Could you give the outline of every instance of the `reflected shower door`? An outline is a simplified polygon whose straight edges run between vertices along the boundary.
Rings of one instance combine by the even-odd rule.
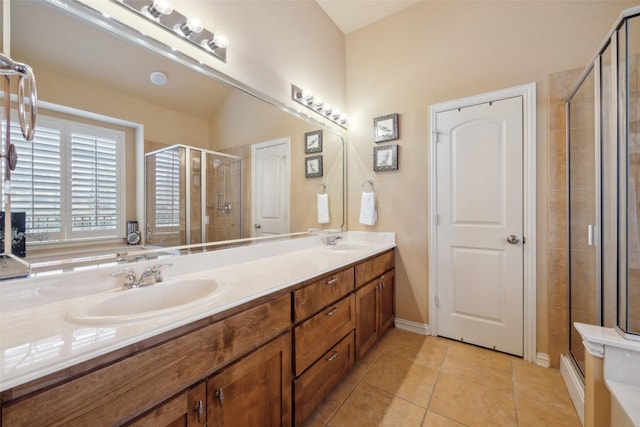
[[[211,242],[238,239],[243,237],[243,211],[242,207],[243,181],[243,160],[212,153],[206,153],[206,160],[207,173],[206,208],[207,223],[206,228],[206,241]]]

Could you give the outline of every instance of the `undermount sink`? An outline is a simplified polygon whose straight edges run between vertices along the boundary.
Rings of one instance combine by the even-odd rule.
[[[221,290],[221,283],[214,279],[202,277],[174,279],[139,288],[118,290],[108,294],[86,300],[67,313],[67,320],[83,323],[99,324],[120,323],[147,319],[191,308],[209,301]]]
[[[371,247],[367,243],[350,242],[346,242],[339,242],[334,245],[329,245],[328,248],[330,251],[339,252],[355,252],[367,250]]]

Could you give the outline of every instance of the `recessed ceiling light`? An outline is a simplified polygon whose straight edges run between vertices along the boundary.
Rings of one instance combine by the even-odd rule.
[[[150,74],[150,79],[153,84],[160,86],[162,86],[166,84],[168,80],[166,74],[162,73],[164,72],[155,71]]]

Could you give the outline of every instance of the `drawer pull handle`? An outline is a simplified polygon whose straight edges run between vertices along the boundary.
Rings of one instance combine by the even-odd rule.
[[[338,282],[338,278],[335,278],[335,277],[331,279],[326,282],[326,285],[333,285],[337,283]]]
[[[334,351],[334,353],[329,357],[325,359],[328,362],[332,362],[338,355],[338,351]]]
[[[338,308],[339,307],[334,307],[332,310],[326,313],[327,316],[331,316],[335,314],[337,312]]]
[[[223,407],[224,396],[222,388],[220,388],[215,392],[214,396],[218,399],[220,406],[221,407]]]
[[[203,414],[204,413],[203,402],[202,400],[199,400],[193,409],[197,414],[197,418],[199,425],[202,421],[201,419]]]

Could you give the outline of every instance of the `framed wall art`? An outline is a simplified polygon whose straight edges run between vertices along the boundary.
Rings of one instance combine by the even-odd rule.
[[[398,131],[398,114],[391,114],[383,116],[374,118],[374,141],[377,143],[386,141],[395,140],[399,138]]]
[[[322,154],[317,156],[311,156],[305,158],[305,178],[323,177],[323,163]]]
[[[305,133],[305,154],[317,153],[322,152],[323,138],[322,130],[318,130]]]
[[[398,170],[398,145],[396,144],[374,147],[373,162],[373,170],[376,172]]]

